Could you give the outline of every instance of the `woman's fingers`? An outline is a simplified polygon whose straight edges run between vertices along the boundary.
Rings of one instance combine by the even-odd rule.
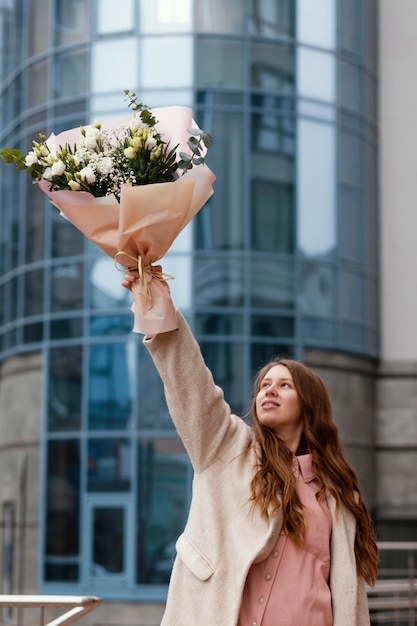
[[[125,277],[121,284],[125,287],[129,289],[131,289],[133,284],[139,277],[139,273],[136,271],[127,271],[125,275]]]

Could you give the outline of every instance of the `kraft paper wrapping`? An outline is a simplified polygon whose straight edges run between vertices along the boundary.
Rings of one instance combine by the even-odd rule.
[[[152,265],[164,256],[180,233],[212,195],[215,176],[206,165],[199,165],[188,171],[176,181],[136,186],[122,185],[119,204],[112,195],[97,199],[89,193],[81,191],[49,191],[49,181],[43,180],[38,184],[64,216],[91,241],[123,267],[138,270],[141,276],[132,286],[134,321],[133,332],[153,334],[174,330],[177,326],[175,311],[166,277],[160,265]],[[191,110],[183,107],[169,107],[152,111],[159,120],[157,127],[159,133],[169,135],[172,145],[180,144],[179,150],[186,150],[186,129],[192,126]],[[51,152],[66,144],[80,144],[82,136],[79,129],[71,129],[47,140]],[[104,122],[103,129],[127,124],[131,116]]]

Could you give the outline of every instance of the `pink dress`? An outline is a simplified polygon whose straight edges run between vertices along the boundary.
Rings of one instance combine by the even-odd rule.
[[[306,536],[304,545],[298,547],[282,530],[274,548],[267,559],[251,566],[246,580],[239,617],[238,626],[332,626],[331,592],[329,587],[331,516],[326,503],[318,503],[315,496],[321,485],[313,474],[311,454],[294,457],[293,470],[296,476],[298,494],[305,508],[306,524]]]

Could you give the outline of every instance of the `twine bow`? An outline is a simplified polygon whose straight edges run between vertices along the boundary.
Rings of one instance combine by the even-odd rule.
[[[149,285],[152,279],[155,279],[161,281],[173,280],[174,276],[157,270],[151,264],[145,265],[141,256],[139,255],[135,257],[123,251],[118,251],[114,258],[114,263],[117,270],[122,272],[129,271],[138,271],[140,284],[142,289],[141,294],[144,299],[144,305],[146,306],[149,299],[149,306],[152,307],[152,298]],[[117,258],[122,255],[128,258],[134,262],[134,266],[123,266],[118,262]]]

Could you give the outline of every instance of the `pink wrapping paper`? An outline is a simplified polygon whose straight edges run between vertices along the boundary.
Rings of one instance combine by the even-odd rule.
[[[160,266],[153,264],[164,256],[178,235],[212,195],[215,176],[206,165],[199,165],[188,171],[174,182],[134,186],[122,185],[119,204],[113,197],[95,198],[89,193],[81,191],[49,191],[50,182],[43,180],[38,184],[64,216],[90,240],[122,266],[139,270],[141,277],[132,286],[134,321],[133,332],[153,334],[174,330],[177,326],[175,311],[168,284]],[[180,144],[178,151],[187,151],[187,128],[194,126],[190,109],[182,107],[169,107],[152,110],[158,120],[157,128],[166,142],[171,137],[171,146]],[[80,145],[82,137],[79,129],[72,129],[57,136],[53,135],[46,141],[52,152],[66,143]],[[132,117],[128,116],[120,119],[103,122],[101,127],[108,128],[126,125]]]

